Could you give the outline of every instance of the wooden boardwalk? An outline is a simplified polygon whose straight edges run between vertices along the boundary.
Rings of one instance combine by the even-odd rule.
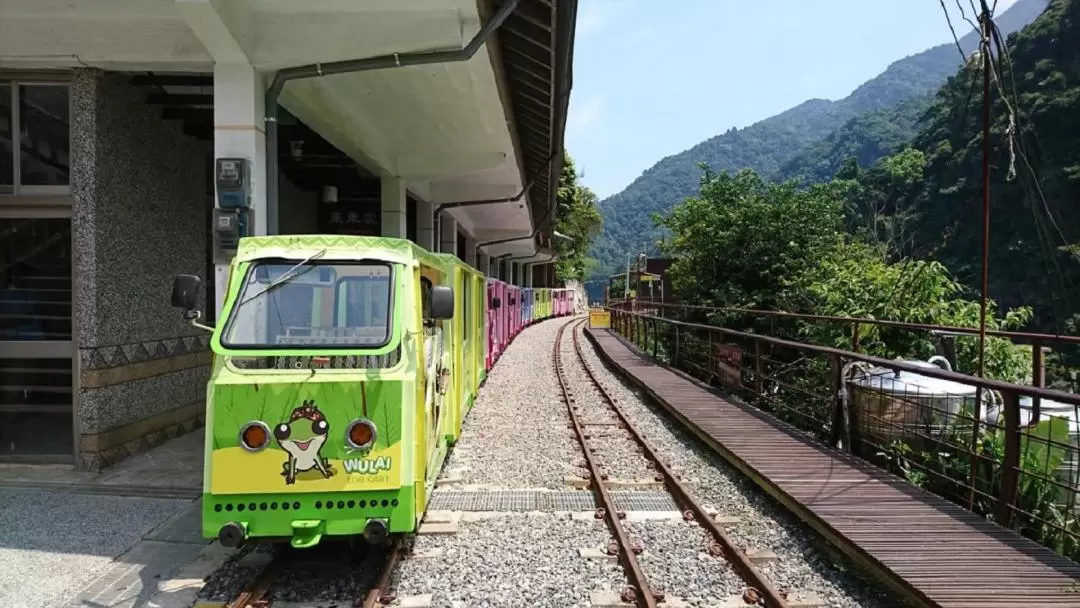
[[[809,525],[901,595],[917,605],[953,608],[1080,608],[1080,566],[1035,543],[902,480],[865,461],[824,444],[751,407],[730,401],[694,378],[655,362],[610,330],[585,330],[601,356],[630,382],[638,386],[697,435]]]

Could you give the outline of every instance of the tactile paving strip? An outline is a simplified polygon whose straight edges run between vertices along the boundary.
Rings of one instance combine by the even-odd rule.
[[[539,511],[543,512],[566,511],[584,511],[596,509],[597,505],[592,492],[579,490],[559,491],[525,490],[501,490],[469,491],[436,489],[427,508],[434,511],[481,511],[514,512]],[[611,495],[618,509],[628,511],[679,511],[678,507],[667,493],[661,492],[631,491],[611,491]]]

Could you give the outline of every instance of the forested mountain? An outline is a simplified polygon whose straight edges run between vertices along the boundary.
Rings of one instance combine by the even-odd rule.
[[[1000,62],[992,98],[991,227],[989,259],[991,296],[1006,306],[1029,305],[1035,309],[1037,327],[1061,330],[1063,321],[1080,310],[1080,217],[1076,201],[1080,199],[1080,0],[1053,0],[1047,10],[1031,25],[1008,40],[1009,61]],[[960,72],[943,87],[922,120],[912,148],[926,156],[921,178],[889,195],[889,206],[914,217],[907,231],[912,237],[909,255],[930,256],[942,262],[965,284],[978,288],[982,238],[980,106],[981,74],[976,63]],[[874,169],[861,172],[860,181],[866,182]]]
[[[825,137],[805,147],[793,158],[780,167],[771,177],[779,181],[796,179],[803,183],[822,183],[832,179],[847,159],[854,158],[861,167],[869,167],[880,159],[899,150],[910,143],[916,134],[921,116],[931,105],[934,97],[930,94],[919,94],[894,106],[859,115],[851,119]]]
[[[852,152],[866,165],[892,151],[914,131],[914,120],[927,103],[917,98],[932,95],[961,65],[961,56],[952,41],[893,63],[880,75],[858,87],[849,97],[836,101],[814,99],[743,129],[733,129],[700,143],[687,151],[662,159],[622,191],[598,203],[603,219],[603,230],[595,242],[592,253],[599,263],[599,274],[605,275],[618,269],[629,251],[654,242],[662,232],[653,226],[650,214],[667,212],[686,197],[697,193],[701,173],[697,166],[702,161],[716,171],[750,168],[763,175],[775,177],[803,176],[810,179],[822,180]],[[1022,28],[1046,8],[1047,0],[1021,0],[996,20],[1004,35]],[[977,47],[977,35],[970,33],[961,38],[961,47],[968,53]],[[817,152],[810,152],[811,147],[821,147]]]

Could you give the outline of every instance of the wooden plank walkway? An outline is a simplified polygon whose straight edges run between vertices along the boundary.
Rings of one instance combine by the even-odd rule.
[[[1057,608],[1080,607],[1080,566],[1035,543],[902,480],[865,461],[824,444],[747,405],[731,402],[694,378],[655,362],[610,330],[585,330],[600,355],[629,381],[645,391],[698,436],[846,554],[916,605],[952,608]]]

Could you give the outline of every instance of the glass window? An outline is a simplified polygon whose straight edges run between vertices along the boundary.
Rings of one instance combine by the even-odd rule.
[[[68,85],[46,84],[27,84],[19,83],[19,118],[20,142],[19,174],[21,186],[64,186],[69,184],[70,163],[69,90]]]
[[[12,144],[13,140],[13,124],[14,116],[13,112],[12,95],[13,88],[10,84],[0,83],[0,192],[10,192],[14,184],[14,149]]]
[[[16,219],[0,219],[0,325],[0,341],[70,341],[72,336],[71,250],[71,220],[65,218],[45,219],[20,218]]]
[[[391,322],[391,267],[381,263],[309,262],[301,264],[283,261],[257,263],[250,269],[246,282],[228,315],[222,337],[222,344],[227,348],[288,348],[318,346],[340,348],[380,348],[389,341]]]

